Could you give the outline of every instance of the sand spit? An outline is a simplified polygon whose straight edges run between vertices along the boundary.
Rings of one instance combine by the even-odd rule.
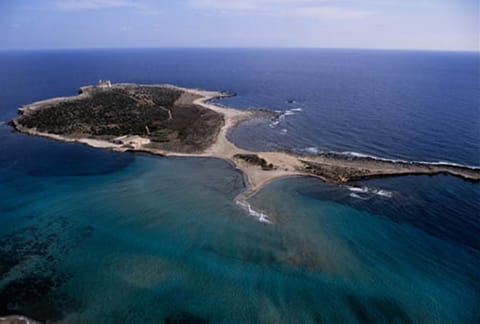
[[[275,179],[292,176],[313,176],[329,182],[340,183],[376,177],[407,175],[425,175],[448,174],[476,182],[480,181],[480,168],[453,164],[375,159],[377,158],[327,153],[311,156],[302,155],[285,152],[254,152],[239,148],[227,139],[227,134],[229,130],[242,122],[260,116],[262,112],[239,110],[212,104],[210,100],[230,96],[223,92],[184,88],[168,85],[150,85],[116,84],[111,87],[120,89],[128,87],[159,87],[182,91],[183,93],[176,103],[185,105],[190,104],[211,110],[223,116],[224,123],[217,133],[216,138],[208,148],[198,153],[185,153],[153,148],[148,145],[150,141],[146,138],[137,135],[133,136],[126,134],[112,140],[104,140],[92,138],[72,138],[46,132],[40,132],[35,128],[26,128],[17,121],[22,117],[15,118],[11,123],[17,131],[33,135],[47,137],[55,140],[81,143],[100,148],[106,148],[121,152],[128,151],[140,151],[165,156],[202,157],[211,157],[224,159],[230,162],[244,173],[247,187],[246,191],[237,197],[237,201],[244,201],[266,184]],[[20,115],[28,114],[56,103],[81,99],[88,95],[93,90],[99,90],[94,86],[82,87],[79,96],[46,100],[27,105],[19,109]]]

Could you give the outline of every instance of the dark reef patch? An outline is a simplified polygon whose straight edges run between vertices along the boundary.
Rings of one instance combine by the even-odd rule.
[[[210,322],[206,320],[196,316],[185,313],[176,313],[169,316],[164,320],[164,324],[207,324]]]
[[[37,227],[32,226],[20,229],[3,237],[0,241],[0,314],[22,314],[40,321],[56,321],[61,320],[67,311],[81,308],[78,301],[74,300],[62,291],[62,287],[73,275],[60,270],[58,265],[69,251],[83,241],[93,235],[95,229],[91,226],[81,226],[75,225],[65,218],[60,218]]]
[[[66,275],[62,274],[52,275],[45,275],[35,272],[35,273],[17,280],[12,281],[3,287],[0,293],[0,314],[20,313],[24,314],[37,320],[46,321],[46,320],[55,321],[62,319],[67,305],[73,303],[68,301],[65,295],[57,292],[63,282],[70,278]]]
[[[394,302],[394,301],[382,298],[372,297],[368,298],[364,297],[361,298],[352,296],[347,296],[347,303],[350,305],[350,309],[354,314],[359,323],[413,323],[406,312],[402,308],[402,307]]]

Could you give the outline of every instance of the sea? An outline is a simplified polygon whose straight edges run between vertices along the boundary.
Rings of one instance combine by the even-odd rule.
[[[96,84],[99,79],[148,84],[168,83],[186,87],[227,91],[237,95],[215,103],[242,109],[265,109],[279,112],[279,118],[251,120],[232,130],[228,136],[237,146],[254,150],[286,150],[304,154],[328,152],[393,159],[455,163],[480,167],[480,53],[469,52],[399,51],[328,49],[185,49],[164,49],[1,51],[0,61],[0,315],[21,314],[43,322],[88,323],[480,323],[480,185],[447,175],[390,177],[337,185],[306,177],[293,177],[274,181],[248,200],[249,206],[237,205],[234,198],[246,188],[242,174],[226,161],[212,158],[167,158],[138,153],[116,153],[79,144],[63,143],[16,133],[8,124],[21,105],[52,97],[76,95],[80,86]],[[267,215],[270,223],[259,221],[258,215]]]

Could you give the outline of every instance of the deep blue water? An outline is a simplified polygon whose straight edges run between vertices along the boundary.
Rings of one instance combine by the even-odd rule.
[[[352,191],[350,187],[325,184],[316,179],[294,178],[276,181],[251,199],[252,206],[269,214],[274,224],[262,224],[239,208],[232,199],[244,189],[241,175],[224,161],[213,159],[169,159],[137,154],[120,154],[13,133],[6,124],[0,125],[0,313],[23,313],[38,319],[71,322],[136,322],[195,319],[216,322],[373,322],[474,323],[480,321],[480,192],[480,186],[448,176],[412,176],[356,182],[365,192]],[[0,122],[13,118],[20,105],[51,97],[75,94],[80,86],[107,79],[117,82],[164,83],[234,92],[239,95],[221,102],[238,108],[279,110],[288,112],[274,124],[271,120],[253,120],[234,130],[229,136],[240,146],[256,149],[286,149],[312,153],[319,151],[357,152],[376,156],[480,165],[480,55],[476,53],[414,52],[342,50],[216,50],[168,49],[160,50],[109,50],[0,52]]]

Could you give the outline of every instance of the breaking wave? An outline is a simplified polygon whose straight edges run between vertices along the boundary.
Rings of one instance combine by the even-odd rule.
[[[258,211],[252,208],[252,207],[248,202],[240,200],[235,201],[240,207],[246,211],[252,216],[258,219],[258,221],[265,223],[271,224],[272,223],[269,219],[268,215],[260,211]]]
[[[299,108],[294,108],[283,111],[279,110],[274,111],[279,114],[269,125],[270,128],[274,128],[278,125],[279,125],[281,121],[284,121],[287,116],[291,116],[303,111],[303,109],[298,107]]]
[[[480,170],[480,166],[475,166],[462,164],[453,162],[443,161],[424,161],[406,160],[390,158],[385,158],[363,153],[349,151],[341,152],[331,151],[327,151],[321,150],[315,147],[305,147],[307,148],[295,149],[293,150],[294,152],[310,154],[312,155],[331,154],[342,156],[356,158],[362,158],[380,161],[399,163],[412,164],[420,164],[442,166],[449,166],[467,168],[473,170]]]
[[[361,187],[363,188],[357,187],[348,187],[349,190],[353,192],[367,193],[368,192],[368,188],[366,187]]]
[[[467,168],[475,170],[480,169],[480,166],[474,166],[461,164],[453,162],[441,161],[409,161],[400,159],[384,158],[372,155],[362,153],[354,152],[346,151],[348,152],[340,152],[342,153],[332,152],[341,155],[362,158],[366,158],[374,160],[390,162],[405,163],[412,163],[423,164],[443,166],[451,166],[458,167]]]
[[[381,189],[372,188],[364,186],[365,187],[347,187],[348,190],[351,191],[350,196],[354,198],[365,199],[369,199],[368,195],[372,196],[373,195],[382,196],[380,197],[388,198],[392,198],[393,194],[393,192]],[[365,195],[363,196],[360,195]]]
[[[370,198],[368,197],[364,197],[359,195],[355,193],[350,193],[350,197],[363,200],[367,200]]]

